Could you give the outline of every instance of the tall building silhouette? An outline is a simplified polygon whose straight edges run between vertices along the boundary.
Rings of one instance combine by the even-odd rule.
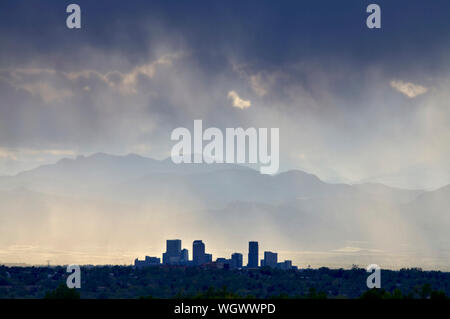
[[[243,255],[240,253],[233,253],[231,257],[231,268],[235,269],[238,268],[242,268],[243,264]]]
[[[247,267],[250,268],[257,268],[258,266],[259,251],[259,247],[258,242],[254,241],[250,241],[249,244],[248,263]]]
[[[275,268],[278,266],[277,255],[277,253],[274,253],[269,251],[265,251],[264,254],[264,259],[262,262],[261,266],[265,266]]]
[[[195,240],[193,243],[193,264],[196,265],[201,265],[207,262],[207,257],[205,253],[205,244],[201,241],[203,240]]]
[[[163,255],[163,264],[167,264],[171,265],[178,264],[180,263],[182,259],[181,248],[181,240],[177,239],[173,240],[167,240],[166,243],[166,251]]]
[[[179,254],[181,251],[181,241],[180,239],[176,239],[174,240],[167,240],[166,243],[166,249],[169,254]]]
[[[182,250],[181,251],[181,263],[186,264],[189,262],[189,256],[188,249],[184,249]]]

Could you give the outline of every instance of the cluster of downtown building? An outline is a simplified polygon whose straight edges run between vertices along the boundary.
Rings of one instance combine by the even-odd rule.
[[[182,249],[182,243],[180,239],[175,239],[166,241],[166,251],[162,256],[162,264],[176,266],[200,266],[216,268],[231,269],[239,269],[246,268],[251,269],[261,267],[268,267],[286,270],[293,269],[297,269],[297,267],[292,265],[292,261],[286,260],[283,262],[278,262],[278,253],[267,251],[264,252],[264,258],[259,262],[259,243],[255,241],[249,241],[248,263],[245,268],[243,264],[243,255],[237,252],[232,254],[230,259],[222,258],[218,258],[213,262],[212,255],[205,252],[205,244],[200,240],[193,241],[193,253],[192,260],[189,259],[189,251],[186,249]],[[161,259],[158,257],[152,257],[146,256],[144,260],[135,259],[134,265],[138,268],[152,266],[157,266],[161,265]]]

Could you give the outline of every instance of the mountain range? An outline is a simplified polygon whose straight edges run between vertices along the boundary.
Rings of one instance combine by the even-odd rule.
[[[247,240],[258,240],[270,250],[280,250],[280,254],[299,263],[346,264],[371,262],[396,267],[411,265],[440,268],[449,267],[450,245],[450,185],[433,191],[399,189],[376,183],[354,184],[331,184],[303,171],[293,170],[270,176],[250,168],[231,164],[174,164],[170,159],[156,160],[137,155],[117,156],[98,153],[90,156],[66,159],[12,176],[0,176],[0,261],[42,263],[42,258],[49,258],[62,262],[96,262],[121,263],[132,257],[134,252],[141,254],[157,253],[164,249],[164,239],[179,237],[187,240],[204,239],[215,253],[224,255],[234,248],[245,253]],[[23,253],[29,254],[29,259],[23,257]]]

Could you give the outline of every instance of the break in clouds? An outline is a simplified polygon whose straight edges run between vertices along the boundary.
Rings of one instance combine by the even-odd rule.
[[[449,50],[448,35],[431,24],[419,34],[413,34],[421,27],[408,18],[418,7],[413,1],[409,11],[394,21],[386,12],[382,31],[370,33],[359,21],[357,12],[361,9],[361,22],[364,17],[364,5],[352,7],[334,17],[326,24],[321,23],[321,12],[339,9],[339,4],[313,5],[280,8],[280,17],[270,16],[271,22],[266,20],[273,8],[269,4],[256,14],[252,3],[222,7],[215,3],[195,10],[185,3],[170,6],[135,4],[143,7],[131,13],[120,9],[119,3],[92,3],[80,1],[83,12],[83,28],[69,31],[64,24],[64,5],[39,4],[42,15],[31,15],[20,6],[6,1],[1,22],[0,89],[0,174],[10,174],[68,157],[99,152],[118,154],[134,153],[158,159],[169,158],[172,144],[170,133],[176,127],[192,128],[194,119],[201,119],[209,127],[280,127],[280,170],[299,169],[315,174],[326,181],[354,183],[372,181],[400,187],[434,189],[448,184],[450,153],[449,65],[445,58]],[[313,13],[314,19],[307,17],[306,9]],[[214,22],[215,28],[203,27]],[[15,21],[13,15],[22,17]]]

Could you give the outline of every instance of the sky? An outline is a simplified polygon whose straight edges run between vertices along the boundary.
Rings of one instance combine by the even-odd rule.
[[[380,182],[397,187],[434,189],[450,183],[450,54],[450,3],[444,0],[422,1],[361,1],[182,1],[39,1],[3,0],[0,5],[0,174],[12,174],[63,158],[102,152],[117,154],[135,153],[158,159],[168,158],[173,144],[169,136],[175,127],[192,128],[194,119],[202,119],[205,127],[263,127],[280,129],[280,170],[299,169],[315,174],[327,182]],[[67,29],[66,24],[66,5],[77,2],[81,8],[82,29]],[[373,2],[381,6],[381,29],[368,29],[366,7]]]

